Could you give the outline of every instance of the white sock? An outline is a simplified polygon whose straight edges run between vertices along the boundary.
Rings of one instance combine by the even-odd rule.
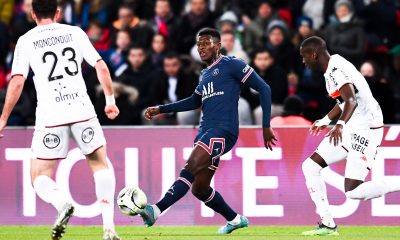
[[[54,180],[53,180],[49,177],[45,175],[40,175],[35,178],[35,179],[33,183],[33,186],[38,196],[44,201],[53,205],[57,210],[58,211],[60,211],[64,205],[68,202],[66,195],[63,191],[61,191]]]
[[[329,206],[329,202],[327,196],[325,183],[322,178],[320,173],[323,168],[315,162],[310,158],[307,158],[302,165],[303,172],[306,180],[306,185],[308,189],[311,198],[316,205],[317,213],[320,215],[322,223],[326,226],[331,227],[335,227],[336,225],[330,212]]]
[[[346,195],[348,198],[362,200],[367,200],[375,198],[380,197],[388,193],[400,191],[400,182],[396,180],[390,180],[390,178],[388,179],[380,180],[376,180],[365,182],[360,185],[351,191],[346,192]]]
[[[240,224],[241,221],[240,216],[238,213],[235,218],[232,220],[227,222],[232,225],[236,225]]]
[[[95,183],[95,187],[96,195],[100,205],[101,209],[103,224],[103,230],[110,229],[114,232],[114,205],[115,183],[115,178],[113,172],[109,169],[102,169],[97,171],[93,174]]]
[[[158,207],[158,206],[154,204],[155,205],[151,205],[152,209],[153,207],[154,215],[155,219],[157,219],[161,213],[161,211]]]

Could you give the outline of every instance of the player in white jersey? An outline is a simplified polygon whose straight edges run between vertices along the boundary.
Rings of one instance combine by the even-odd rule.
[[[115,240],[120,239],[115,231],[114,222],[114,203],[115,181],[114,173],[107,164],[106,157],[105,139],[93,106],[88,96],[80,65],[84,60],[96,69],[97,75],[106,96],[105,112],[108,118],[113,119],[117,117],[119,112],[114,99],[111,79],[107,66],[96,51],[81,28],[55,23],[60,13],[57,7],[57,0],[32,0],[32,16],[38,26],[19,38],[16,46],[12,68],[12,77],[7,90],[6,99],[0,121],[0,133],[4,128],[12,110],[19,98],[30,68],[34,74],[34,81],[37,94],[36,122],[32,143],[31,179],[33,187],[40,198],[54,206],[58,211],[58,216],[52,228],[52,239],[59,239],[63,236],[67,224],[74,211],[74,207],[64,193],[51,178],[58,159],[63,159],[67,157],[69,139],[71,134],[85,156],[93,173],[96,193],[101,210],[103,221],[104,231],[103,240]]]
[[[374,180],[363,182],[372,166],[378,148],[381,143],[383,135],[383,116],[379,105],[373,96],[365,79],[352,64],[339,55],[330,55],[327,50],[325,41],[318,37],[311,37],[303,41],[300,51],[304,64],[312,70],[323,71],[329,96],[337,100],[337,105],[323,118],[314,122],[310,129],[311,135],[317,135],[330,124],[331,120],[338,119],[335,126],[329,132],[312,155],[303,162],[302,167],[308,189],[311,197],[321,218],[321,222],[316,229],[301,233],[305,235],[338,235],[337,227],[330,212],[325,183],[321,177],[321,170],[331,164],[347,159],[346,163],[344,187],[346,196],[352,199],[366,200],[382,196],[387,193],[400,191],[400,183],[387,179]]]

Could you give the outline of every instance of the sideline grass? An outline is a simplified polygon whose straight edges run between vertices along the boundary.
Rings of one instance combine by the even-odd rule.
[[[313,229],[313,227],[301,226],[254,226],[236,231],[230,235],[220,236],[214,234],[219,226],[185,226],[173,227],[169,226],[161,227],[157,226],[149,228],[134,226],[118,226],[117,230],[120,236],[124,240],[210,240],[212,239],[221,240],[296,240],[321,239],[321,237],[306,237],[299,235],[302,231]],[[383,240],[400,239],[400,227],[370,226],[343,226],[339,228],[340,236],[330,236],[329,239],[352,240]],[[50,239],[50,226],[0,226],[0,240],[43,240]],[[80,226],[72,225],[67,228],[67,233],[62,240],[102,240],[102,228],[99,226]]]

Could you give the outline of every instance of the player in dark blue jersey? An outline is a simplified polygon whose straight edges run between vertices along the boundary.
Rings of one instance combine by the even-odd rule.
[[[192,96],[174,103],[146,108],[145,118],[149,120],[161,113],[187,111],[202,107],[203,115],[199,130],[194,142],[194,148],[185,166],[182,170],[179,177],[159,202],[154,205],[147,205],[141,215],[146,226],[152,226],[160,214],[180,199],[192,188],[193,195],[215,211],[219,213],[227,220],[227,224],[218,230],[217,234],[228,234],[236,229],[249,226],[247,218],[238,214],[227,204],[219,193],[210,187],[211,180],[218,167],[219,160],[222,155],[232,149],[238,137],[238,103],[241,85],[246,84],[260,93],[260,99],[263,112],[263,135],[265,147],[272,150],[272,145],[275,145],[276,138],[270,125],[271,101],[271,93],[270,88],[258,75],[252,68],[241,60],[234,57],[228,57],[219,54],[221,46],[219,32],[213,29],[205,28],[200,31],[197,36],[197,48],[202,61],[209,65],[201,73],[200,82]]]

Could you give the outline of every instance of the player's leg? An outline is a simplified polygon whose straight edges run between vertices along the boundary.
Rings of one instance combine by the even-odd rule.
[[[181,170],[180,175],[176,181],[172,185],[161,200],[155,204],[146,206],[143,212],[139,214],[142,216],[142,217],[146,226],[152,226],[155,222],[159,215],[167,209],[174,204],[184,196],[185,196],[191,187],[196,175],[203,169],[209,167],[211,160],[211,158],[207,151],[197,145],[193,150],[189,158],[185,167]]]
[[[66,194],[58,186],[52,178],[53,172],[57,162],[54,160],[66,158],[67,154],[69,137],[68,131],[68,127],[60,127],[56,128],[42,129],[39,128],[35,130],[32,142],[32,147],[33,157],[31,161],[31,179],[33,187],[40,198],[45,201],[53,205],[58,210],[58,215],[52,228],[52,239],[59,239],[64,235],[67,224],[74,211],[74,208],[68,199]]]
[[[389,178],[383,179],[374,179],[371,181],[363,182],[368,174],[370,168],[375,160],[375,156],[383,135],[383,128],[378,129],[358,132],[354,144],[360,145],[359,151],[352,151],[349,155],[346,166],[345,179],[345,190],[347,198],[362,200],[368,200],[382,196],[388,193],[400,191],[400,182]]]
[[[83,153],[86,157],[88,164],[92,171],[94,179],[96,196],[101,208],[104,235],[102,239],[109,240],[107,239],[114,240],[120,239],[115,231],[114,218],[114,208],[115,182],[115,177],[113,171],[108,166],[106,158],[106,143],[102,129],[97,119],[93,119],[89,121],[75,124],[70,127],[75,140]]]
[[[203,202],[209,207],[215,211],[223,216],[228,223],[217,231],[218,234],[228,234],[237,229],[249,226],[247,218],[236,213],[225,201],[219,192],[210,187],[210,183],[215,171],[210,169],[207,167],[199,172],[196,176],[192,188],[192,192],[194,196]]]
[[[347,151],[341,146],[334,146],[330,144],[328,138],[324,138],[315,152],[302,163],[302,168],[306,181],[306,185],[312,200],[316,206],[317,213],[320,215],[321,223],[316,229],[301,233],[304,235],[337,235],[336,225],[330,211],[329,203],[326,190],[326,186],[321,174],[322,169],[334,163],[344,160],[347,155]]]

